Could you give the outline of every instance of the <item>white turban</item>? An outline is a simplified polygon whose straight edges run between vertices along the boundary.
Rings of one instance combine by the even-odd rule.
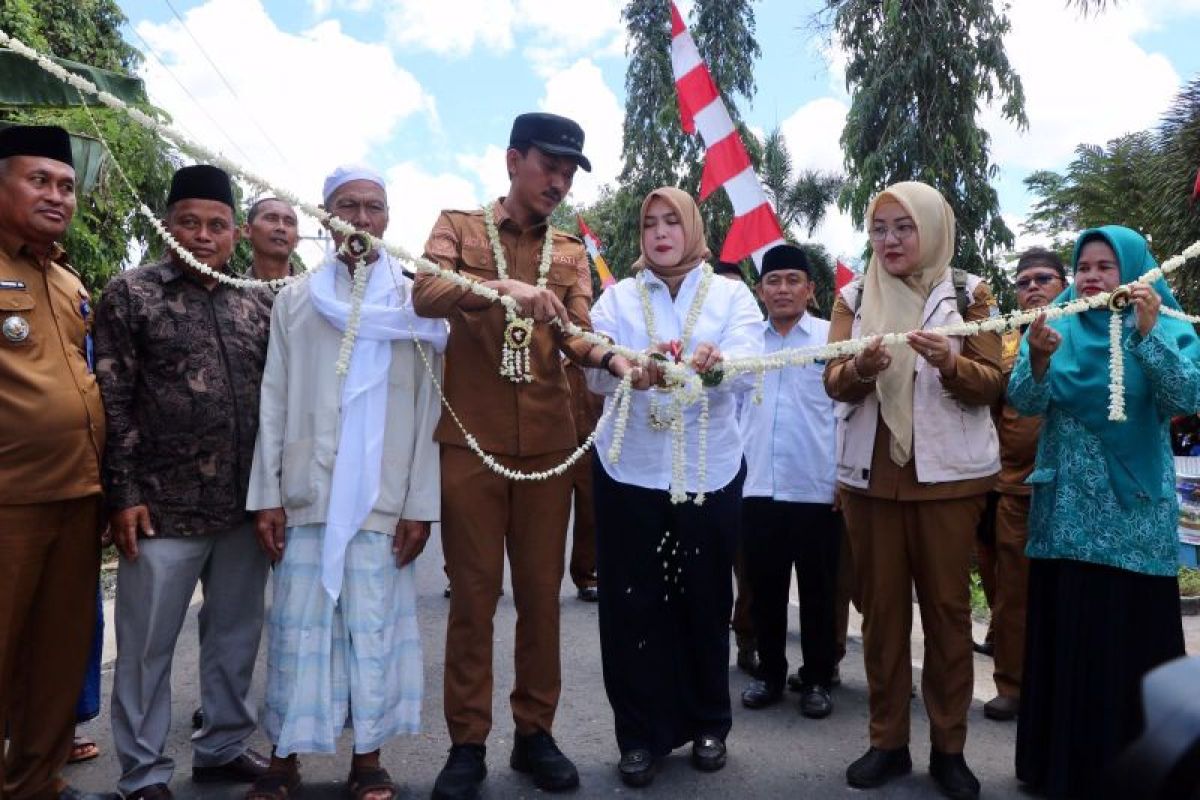
[[[327,203],[332,195],[340,188],[349,182],[357,180],[365,180],[376,184],[386,191],[386,184],[384,178],[377,172],[368,166],[351,164],[338,166],[326,177],[323,187],[323,200]]]

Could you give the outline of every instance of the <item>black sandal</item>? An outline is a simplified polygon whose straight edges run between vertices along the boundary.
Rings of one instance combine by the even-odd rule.
[[[301,777],[297,767],[286,771],[269,771],[255,780],[245,795],[245,800],[288,800],[295,795],[301,784]]]
[[[367,795],[373,792],[388,792],[393,800],[398,796],[398,791],[387,770],[381,767],[366,767],[362,768],[352,768],[347,781],[347,791],[354,800],[366,800]]]

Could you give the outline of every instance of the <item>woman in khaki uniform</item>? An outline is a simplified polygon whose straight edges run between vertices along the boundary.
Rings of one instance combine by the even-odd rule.
[[[953,323],[986,319],[996,308],[985,281],[951,267],[955,239],[954,214],[943,197],[929,185],[907,181],[887,188],[872,201],[867,214],[873,255],[864,278],[842,289],[831,319],[830,342],[873,335],[877,338],[859,355],[830,360],[825,373],[826,390],[836,402],[838,478],[863,615],[863,637],[870,706],[870,749],[847,769],[847,783],[858,788],[873,788],[912,770],[909,749],[911,593],[915,584],[925,638],[922,689],[931,729],[930,771],[945,796],[974,799],[981,788],[962,756],[973,683],[971,626],[968,577],[975,528],[999,468],[997,435],[988,410],[1001,394],[1000,337],[995,333],[953,338],[926,331]],[[886,347],[879,336],[910,331],[905,345]]]

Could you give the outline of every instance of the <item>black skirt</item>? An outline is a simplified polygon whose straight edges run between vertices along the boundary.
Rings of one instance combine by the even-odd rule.
[[[597,458],[594,462],[594,497],[596,512],[600,642],[605,689],[613,711],[618,748],[622,754],[645,747],[657,758],[705,733],[725,740],[732,723],[729,689],[729,623],[732,606],[732,565],[739,535],[745,464],[731,483],[707,496],[704,506],[671,503],[667,492],[620,483],[610,477]]]
[[[1177,577],[1153,576],[1072,560],[1031,559],[1025,661],[1016,746],[1016,776],[1032,790],[1050,797],[1099,797],[1108,765],[1140,734],[1143,726],[1140,680],[1148,671],[1185,653]]]

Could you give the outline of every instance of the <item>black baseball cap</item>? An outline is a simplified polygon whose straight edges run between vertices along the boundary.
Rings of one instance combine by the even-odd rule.
[[[554,155],[571,156],[584,171],[591,171],[590,161],[583,155],[584,131],[578,123],[566,117],[543,112],[533,112],[518,115],[513,123],[509,144],[509,148],[533,145],[544,152]]]

